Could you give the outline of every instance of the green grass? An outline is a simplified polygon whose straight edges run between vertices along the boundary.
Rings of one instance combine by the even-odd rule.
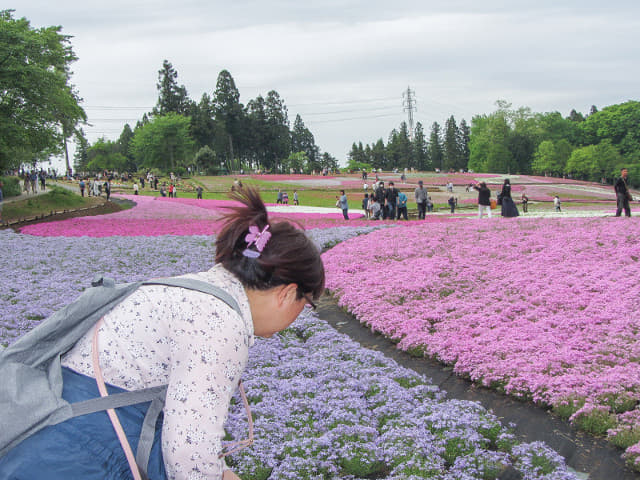
[[[58,187],[51,187],[51,192],[22,200],[4,204],[2,214],[3,220],[9,222],[32,217],[50,214],[51,212],[83,208],[95,205],[99,200],[94,197],[83,197],[67,189]]]

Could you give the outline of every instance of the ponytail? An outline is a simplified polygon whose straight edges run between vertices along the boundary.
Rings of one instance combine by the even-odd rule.
[[[298,285],[298,298],[310,293],[315,300],[323,293],[325,276],[319,249],[306,235],[303,230],[286,221],[270,222],[266,208],[257,190],[251,187],[244,186],[230,193],[230,198],[240,203],[240,206],[229,207],[224,219],[223,227],[216,241],[216,262],[221,264],[235,275],[247,289],[265,290],[281,285],[293,283]],[[251,229],[254,233],[256,228],[261,232],[267,232],[271,234],[266,243],[247,242],[246,238]]]

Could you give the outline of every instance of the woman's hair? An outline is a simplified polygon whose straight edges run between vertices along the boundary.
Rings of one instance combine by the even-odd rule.
[[[224,225],[216,240],[216,262],[221,264],[235,275],[247,289],[265,290],[281,285],[293,283],[298,285],[298,299],[309,292],[315,300],[321,295],[324,289],[325,275],[319,249],[306,235],[303,230],[286,221],[269,222],[266,208],[257,190],[246,185],[229,194],[230,198],[241,203],[241,206],[229,207],[224,219]],[[246,238],[250,227],[257,227],[261,233],[267,225],[271,235],[257,258],[258,251],[253,244],[249,249],[255,253],[253,257],[242,254],[248,247]]]
[[[510,181],[508,178],[504,180],[504,185],[510,185]]]

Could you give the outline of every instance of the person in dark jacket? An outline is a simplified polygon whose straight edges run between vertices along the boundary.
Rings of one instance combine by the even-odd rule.
[[[500,194],[501,204],[501,215],[504,217],[515,217],[519,216],[519,212],[516,205],[511,196],[511,187],[509,179],[505,179],[503,185],[502,190]]]
[[[478,218],[482,218],[483,212],[487,213],[488,218],[491,218],[491,201],[490,203],[491,192],[489,188],[487,187],[486,182],[480,182],[482,183],[473,186],[474,189],[478,191]]]
[[[455,213],[455,208],[457,204],[457,200],[456,199],[452,194],[448,200],[448,203],[450,207],[450,212],[451,214]]]
[[[621,168],[621,175],[615,183],[614,188],[616,193],[617,203],[616,217],[622,216],[621,215],[623,208],[625,212],[625,216],[631,217],[630,206],[631,195],[627,185],[628,177],[628,172],[627,168]]]
[[[386,191],[384,187],[384,182],[380,181],[377,187],[374,192],[374,195],[376,200],[380,206],[381,207],[382,215],[383,219],[386,219],[386,213],[385,215],[386,210],[384,206],[385,206],[385,197]]]
[[[386,189],[385,194],[386,215],[385,218],[394,219],[396,218],[396,208],[398,200],[399,191],[395,187],[393,182],[389,182],[389,188]]]

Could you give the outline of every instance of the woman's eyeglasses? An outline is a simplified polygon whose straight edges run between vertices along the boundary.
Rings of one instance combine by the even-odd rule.
[[[312,301],[311,296],[308,294],[302,296],[304,297],[309,307],[310,305],[311,309],[315,311],[317,308],[316,304]]]

